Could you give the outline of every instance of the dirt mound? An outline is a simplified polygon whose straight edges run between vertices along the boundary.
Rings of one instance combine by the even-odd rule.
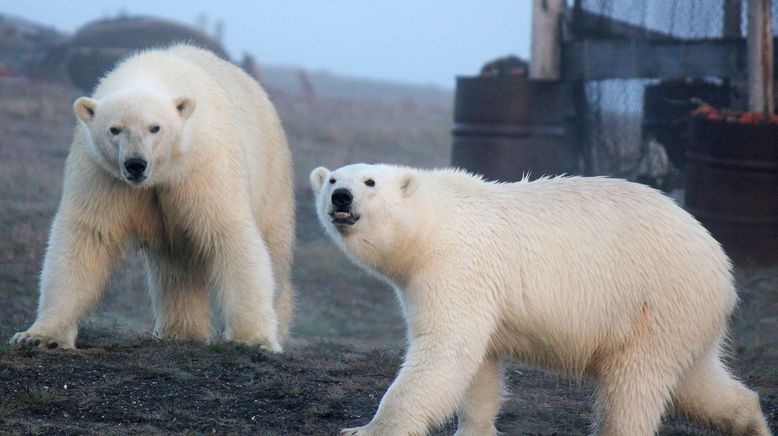
[[[204,33],[188,26],[168,20],[149,17],[122,17],[120,18],[96,21],[83,26],[68,42],[64,61],[69,77],[74,84],[87,91],[93,89],[99,79],[121,59],[136,50],[169,45],[178,42],[188,42],[208,49],[225,59],[230,59],[220,43]]]
[[[60,45],[67,39],[66,35],[50,27],[31,22],[23,19],[0,14],[0,63],[8,73],[4,75],[18,75],[35,73],[35,66],[41,64],[43,59],[47,56],[48,51]],[[50,70],[49,74],[57,74]]]

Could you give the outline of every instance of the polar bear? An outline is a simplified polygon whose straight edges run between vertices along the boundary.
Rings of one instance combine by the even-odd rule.
[[[294,240],[294,202],[290,151],[273,105],[258,84],[238,68],[204,50],[186,44],[142,52],[123,61],[102,79],[92,96],[77,99],[73,107],[79,122],[66,163],[62,199],[54,220],[42,272],[37,320],[27,331],[16,334],[10,342],[50,348],[74,348],[79,317],[98,300],[111,265],[120,256],[127,241],[135,241],[145,255],[155,320],[154,332],[161,337],[201,341],[212,340],[211,300],[227,339],[261,345],[273,351],[281,351],[280,343],[289,325],[293,303],[290,270]]]
[[[718,244],[696,220],[655,189],[611,178],[559,177],[513,183],[493,183],[459,170],[417,170],[399,166],[355,164],[331,172],[320,166],[309,175],[316,198],[317,214],[327,233],[348,256],[395,287],[407,322],[409,345],[402,369],[382,400],[374,418],[366,426],[342,431],[350,435],[421,435],[457,410],[459,419],[458,435],[494,435],[501,390],[500,357],[513,357],[531,365],[574,376],[590,376],[597,383],[595,433],[603,435],[649,435],[656,432],[665,409],[671,404],[686,416],[735,434],[770,434],[756,395],[729,374],[721,359],[728,318],[737,301],[729,261]]]

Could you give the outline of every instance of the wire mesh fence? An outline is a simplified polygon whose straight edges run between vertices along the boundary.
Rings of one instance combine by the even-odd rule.
[[[655,87],[670,83],[683,83],[698,84],[701,80],[714,86],[728,87],[728,81],[715,77],[668,77],[657,79],[624,79],[590,80],[583,83],[586,107],[584,111],[579,110],[577,122],[583,125],[578,131],[586,145],[582,147],[589,155],[584,158],[586,172],[592,174],[606,174],[646,181],[667,189],[679,184],[680,171],[677,164],[667,158],[667,149],[645,127],[644,98],[647,87]],[[747,6],[745,0],[568,0],[570,15],[569,37],[579,40],[583,39],[673,40],[727,39],[744,37],[747,23],[746,18]],[[778,2],[772,2],[773,33],[778,29]],[[684,119],[667,119],[667,124],[684,125]]]

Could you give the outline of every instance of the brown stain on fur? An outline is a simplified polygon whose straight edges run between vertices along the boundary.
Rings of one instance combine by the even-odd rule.
[[[650,309],[647,302],[644,302],[641,307],[640,313],[638,315],[636,322],[636,330],[637,336],[645,336],[648,332],[649,328],[650,314]]]

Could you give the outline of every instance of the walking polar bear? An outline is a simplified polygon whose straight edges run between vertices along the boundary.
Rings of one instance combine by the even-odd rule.
[[[204,50],[183,44],[169,48],[142,52],[122,62],[101,81],[91,98],[81,97],[74,103],[74,111],[80,121],[66,162],[63,195],[53,223],[42,273],[37,321],[27,331],[16,334],[11,341],[19,346],[28,343],[50,348],[74,348],[79,318],[99,297],[111,264],[119,257],[126,240],[134,239],[145,253],[155,320],[154,331],[162,337],[202,341],[211,340],[210,299],[218,303],[227,339],[260,344],[274,351],[281,351],[280,343],[289,325],[293,301],[290,272],[294,239],[294,203],[290,152],[275,109],[260,86],[239,69]]]
[[[500,356],[511,356],[529,364],[576,376],[591,376],[597,383],[595,432],[602,435],[649,435],[655,432],[669,403],[688,417],[733,434],[770,434],[756,395],[732,376],[720,360],[728,319],[737,301],[729,261],[717,242],[692,217],[654,189],[616,179],[569,177],[544,178],[533,182],[491,183],[458,170],[417,170],[398,166],[355,164],[331,172],[322,166],[310,173],[319,218],[329,235],[355,262],[395,285],[408,326],[409,346],[403,367],[383,398],[374,419],[364,427],[344,430],[345,435],[420,435],[458,410],[458,435],[494,435],[501,390]]]

